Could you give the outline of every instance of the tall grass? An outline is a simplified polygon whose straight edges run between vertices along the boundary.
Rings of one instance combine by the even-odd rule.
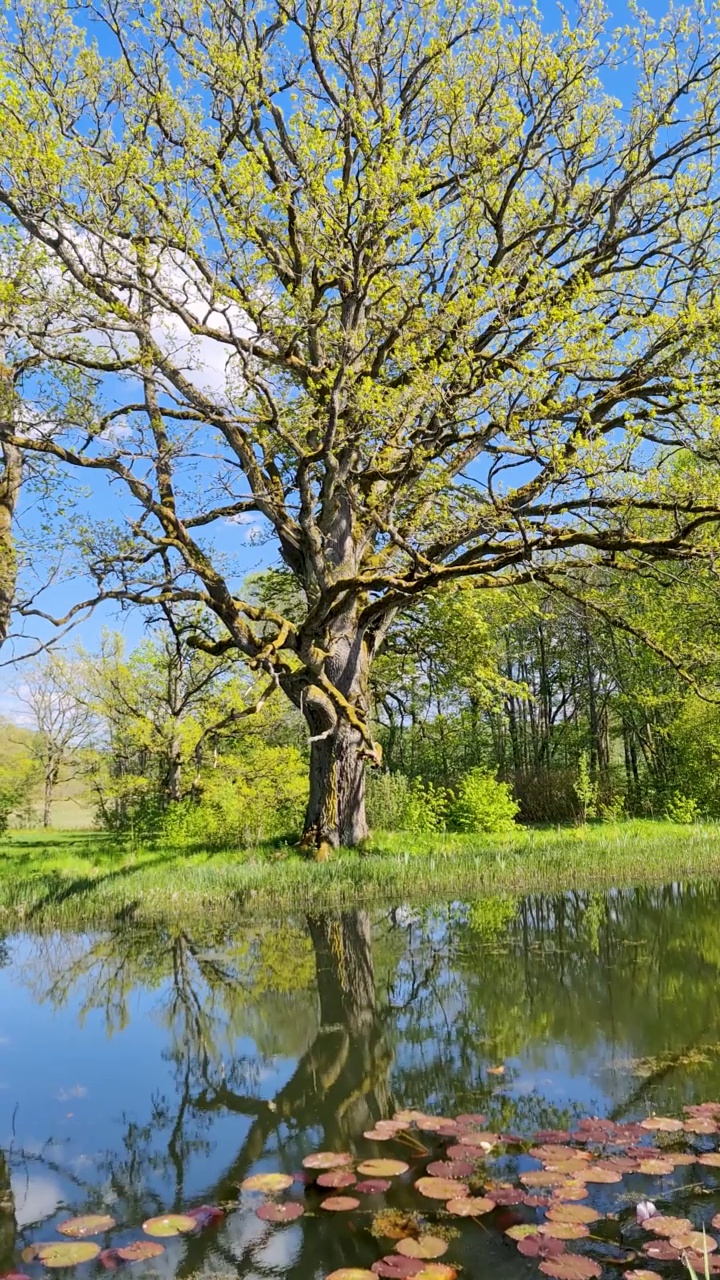
[[[0,924],[7,928],[19,925],[90,927],[121,919],[149,921],[199,917],[229,918],[252,903],[254,911],[315,910],[400,902],[421,904],[444,899],[641,885],[684,879],[702,880],[720,877],[720,827],[714,824],[678,826],[665,822],[634,821],[572,829],[520,830],[507,839],[469,836],[407,837],[397,833],[379,833],[363,852],[342,851],[325,864],[307,861],[288,846],[244,852],[190,852],[171,848],[135,847],[92,833],[16,833],[0,842]]]

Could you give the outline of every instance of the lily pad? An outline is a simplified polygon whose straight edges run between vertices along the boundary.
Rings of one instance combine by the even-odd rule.
[[[582,1181],[587,1183],[612,1184],[622,1181],[622,1177],[621,1173],[614,1169],[602,1168],[596,1165],[589,1165],[584,1170],[582,1174]]]
[[[325,1280],[375,1280],[375,1273],[368,1269],[348,1267],[338,1269],[328,1275]]]
[[[502,1187],[495,1187],[487,1188],[485,1193],[487,1198],[491,1200],[496,1206],[509,1207],[524,1203],[526,1198],[521,1189],[501,1186]]]
[[[338,1170],[331,1170],[323,1173],[318,1176],[316,1182],[319,1187],[337,1189],[350,1187],[355,1185],[356,1179],[354,1175],[348,1171]]]
[[[475,1216],[481,1216],[491,1212],[496,1208],[495,1202],[487,1197],[475,1197],[467,1196],[450,1199],[446,1204],[446,1210],[454,1216],[466,1217]]]
[[[310,1169],[318,1169],[322,1170],[336,1168],[346,1166],[352,1164],[353,1159],[351,1153],[317,1152],[309,1155],[304,1158],[302,1162],[303,1167]]]
[[[22,1250],[20,1256],[22,1261],[27,1263],[37,1261],[39,1256],[39,1250],[47,1247],[51,1247],[51,1243],[43,1242],[40,1242],[26,1246]]]
[[[659,1273],[650,1270],[640,1269],[633,1269],[625,1272],[624,1276],[630,1280],[658,1280]]]
[[[649,1257],[659,1261],[677,1261],[680,1257],[680,1252],[666,1239],[657,1239],[648,1242],[642,1246],[642,1252]]]
[[[562,1257],[550,1259],[541,1262],[539,1269],[554,1280],[590,1280],[601,1275],[601,1268],[599,1264],[588,1258],[574,1254],[566,1254]]]
[[[325,1280],[375,1280],[375,1273],[373,1271],[361,1268],[347,1267],[349,1268],[341,1268],[329,1274]]]
[[[696,1252],[702,1253],[706,1251],[710,1253],[717,1250],[717,1243],[714,1238],[702,1232],[692,1230],[670,1238],[670,1244],[682,1252],[690,1250]]]
[[[720,1272],[720,1255],[716,1253],[711,1253],[707,1255],[689,1250],[683,1252],[682,1259],[686,1266],[692,1266],[697,1276],[704,1276],[706,1269],[713,1274]]]
[[[304,1211],[302,1206],[296,1202],[280,1203],[276,1201],[269,1201],[256,1208],[256,1216],[262,1220],[277,1223],[293,1221],[302,1216]]]
[[[541,1225],[540,1232],[553,1238],[561,1240],[579,1239],[589,1235],[589,1228],[584,1223],[550,1220]]]
[[[139,1240],[118,1248],[114,1251],[123,1261],[128,1262],[145,1261],[161,1255],[165,1251],[164,1246],[155,1241],[145,1240]]]
[[[435,1177],[459,1179],[471,1177],[475,1168],[473,1164],[467,1161],[459,1160],[448,1160],[444,1161],[435,1161],[428,1164],[427,1169],[428,1174]]]
[[[548,1220],[552,1221],[572,1223],[591,1224],[601,1219],[602,1215],[588,1206],[580,1204],[567,1204],[563,1205],[554,1205],[548,1209],[547,1216]]]
[[[447,1251],[449,1242],[439,1237],[429,1235],[422,1235],[417,1239],[410,1237],[400,1241],[396,1246],[396,1251],[406,1257],[420,1259],[433,1259],[443,1256]]]
[[[545,1170],[531,1171],[524,1172],[519,1175],[521,1181],[524,1185],[532,1187],[554,1187],[563,1185],[567,1180],[566,1175]]]
[[[400,1160],[378,1158],[365,1161],[358,1166],[358,1172],[370,1178],[384,1178],[398,1176],[407,1172],[410,1166],[405,1162]]]
[[[443,1263],[427,1263],[415,1276],[415,1280],[455,1280],[457,1273],[456,1268]]]
[[[505,1230],[504,1234],[514,1240],[521,1240],[527,1237],[538,1234],[538,1229],[537,1224],[531,1223],[521,1223],[513,1225]]]
[[[216,1206],[202,1205],[187,1211],[187,1216],[194,1218],[200,1231],[211,1225],[224,1219],[224,1211]]]
[[[428,1198],[447,1201],[469,1195],[469,1189],[465,1183],[447,1178],[421,1177],[415,1184],[418,1191],[424,1196]]]
[[[288,1189],[293,1183],[294,1179],[292,1175],[273,1172],[275,1173],[259,1173],[248,1177],[240,1184],[241,1190],[261,1192],[265,1194],[278,1193]]]
[[[553,1193],[553,1198],[565,1201],[579,1201],[588,1198],[589,1192],[587,1185],[583,1182],[573,1181],[565,1184],[557,1188]]]
[[[555,1257],[564,1252],[565,1247],[563,1242],[541,1234],[536,1229],[535,1233],[527,1236],[519,1241],[517,1245],[519,1252],[526,1256],[536,1258],[550,1258]]]
[[[192,1232],[197,1229],[197,1224],[194,1218],[185,1214],[168,1214],[149,1219],[143,1223],[143,1229],[147,1234],[157,1237],[169,1237],[184,1233]]]
[[[361,1202],[354,1197],[346,1196],[336,1196],[334,1197],[329,1197],[322,1201],[320,1206],[322,1209],[334,1212],[343,1212],[358,1208]]]
[[[686,1218],[667,1216],[657,1213],[642,1223],[643,1229],[656,1235],[669,1238],[692,1230],[692,1223]]]
[[[661,1158],[652,1158],[639,1161],[638,1171],[643,1174],[657,1176],[664,1176],[673,1172],[674,1168],[674,1164],[671,1159]]]
[[[57,1229],[61,1234],[77,1238],[82,1238],[107,1232],[116,1226],[116,1220],[107,1215],[94,1214],[75,1217],[58,1224]]]
[[[66,1267],[72,1267],[95,1258],[100,1254],[100,1246],[90,1241],[76,1241],[50,1244],[39,1246],[37,1252],[37,1258],[48,1268]]]
[[[485,1151],[488,1151],[499,1144],[500,1140],[498,1134],[490,1132],[478,1131],[470,1131],[461,1136],[459,1142],[461,1146],[479,1147]]]
[[[389,1190],[392,1184],[388,1179],[379,1179],[368,1179],[358,1182],[355,1186],[354,1191],[365,1194],[383,1194]]]
[[[422,1270],[425,1264],[422,1260],[407,1258],[397,1254],[392,1254],[384,1257],[372,1264],[372,1271],[386,1280],[404,1280]]]
[[[720,1167],[720,1152],[715,1151],[713,1152],[706,1153],[697,1157],[697,1162],[709,1167]]]
[[[583,1175],[586,1169],[590,1167],[581,1157],[570,1158],[556,1161],[552,1160],[548,1160],[544,1166],[546,1171],[557,1172],[567,1175],[576,1174]]]
[[[664,1132],[679,1132],[683,1130],[683,1123],[675,1118],[651,1116],[640,1122],[640,1127],[646,1130]]]

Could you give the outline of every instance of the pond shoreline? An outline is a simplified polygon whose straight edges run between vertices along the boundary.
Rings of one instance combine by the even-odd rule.
[[[302,858],[290,847],[253,852],[223,851],[208,853],[157,847],[133,847],[110,836],[89,832],[12,832],[0,841],[0,925],[4,928],[96,927],[122,920],[149,923],[170,920],[232,919],[248,908],[267,914],[286,909],[305,911],[403,903],[421,905],[448,899],[631,887],[685,880],[720,880],[720,824],[681,826],[668,822],[632,820],[628,822],[559,829],[520,829],[509,838],[457,836],[404,836],[397,833],[378,833],[364,852],[339,852],[335,858],[320,864]]]

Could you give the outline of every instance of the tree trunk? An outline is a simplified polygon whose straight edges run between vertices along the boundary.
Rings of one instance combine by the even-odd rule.
[[[58,782],[59,772],[57,765],[54,762],[46,767],[44,781],[43,814],[43,828],[47,830],[51,825],[52,809],[52,804],[55,788]]]
[[[317,848],[346,846],[353,847],[369,836],[365,803],[365,761],[361,753],[363,744],[360,733],[342,720],[329,736],[311,743],[310,770],[310,792],[306,815],[304,841],[312,838]]]
[[[0,448],[3,466],[0,470],[0,648],[7,638],[12,608],[15,597],[17,570],[17,557],[13,529],[13,522],[22,481],[23,461],[20,450],[6,442]],[[12,427],[16,415],[17,395],[13,382],[12,371],[4,362],[4,346],[0,338],[0,422],[6,422]]]
[[[315,847],[321,856],[340,846],[353,847],[369,836],[365,800],[365,771],[368,746],[360,729],[320,691],[310,690],[302,708],[310,730],[310,788],[302,843],[307,847]],[[331,651],[325,667],[328,678],[362,724],[367,725],[369,721],[368,683],[370,660],[365,638],[346,621],[342,633],[334,635]]]
[[[18,1269],[15,1263],[15,1252],[17,1240],[17,1232],[14,1200],[8,1163],[4,1152],[0,1151],[0,1271],[4,1274]]]
[[[168,801],[172,804],[179,802],[182,798],[181,782],[182,778],[182,747],[179,739],[174,739],[170,745],[168,755],[168,765],[166,787]]]

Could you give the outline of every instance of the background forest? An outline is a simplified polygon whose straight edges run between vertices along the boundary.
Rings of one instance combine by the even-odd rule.
[[[383,767],[369,774],[369,812],[373,828],[422,834],[450,830],[506,833],[515,823],[544,824],[665,816],[680,822],[720,817],[720,715],[717,631],[718,586],[709,559],[703,569],[683,563],[649,567],[605,582],[599,569],[562,593],[534,584],[498,594],[459,584],[431,594],[397,619],[372,675],[374,730],[383,747]],[[97,825],[114,832],[213,847],[253,847],[265,841],[297,839],[307,798],[307,732],[302,717],[277,696],[258,704],[254,679],[233,653],[217,659],[187,642],[196,621],[192,613],[168,611],[152,620],[142,643],[127,653],[121,635],[107,631],[96,651],[58,650],[21,674],[22,726],[6,724],[0,776],[3,819],[14,826]],[[263,601],[278,600],[292,614],[292,585],[281,572],[256,576],[248,589]]]

